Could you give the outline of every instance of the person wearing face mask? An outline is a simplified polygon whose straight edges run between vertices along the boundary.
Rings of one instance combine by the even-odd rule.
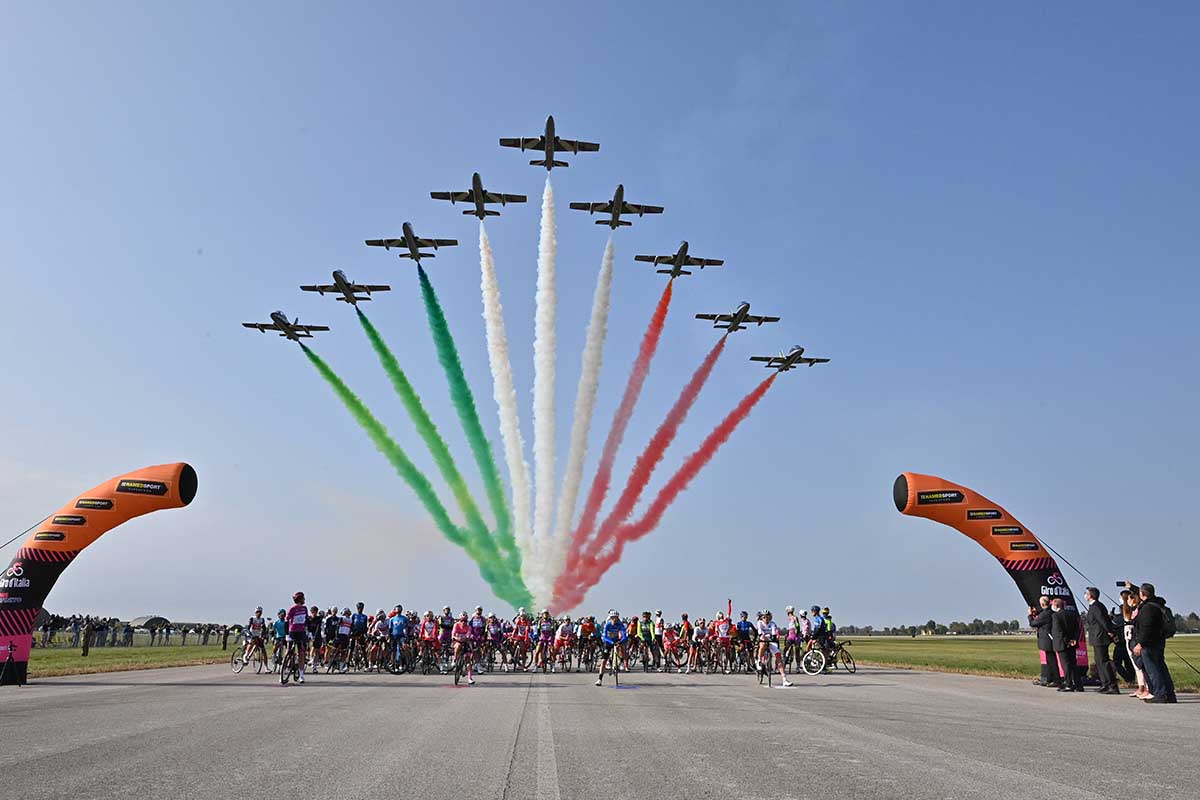
[[[1080,621],[1077,613],[1067,608],[1062,597],[1056,597],[1052,600],[1051,629],[1052,642],[1063,684],[1056,690],[1062,692],[1083,692],[1076,661],[1076,647],[1079,637]]]

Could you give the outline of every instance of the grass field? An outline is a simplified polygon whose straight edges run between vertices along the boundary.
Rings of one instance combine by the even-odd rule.
[[[68,675],[146,669],[174,666],[188,666],[229,662],[231,651],[222,651],[220,644],[205,646],[169,646],[165,647],[93,648],[87,658],[81,657],[78,649],[68,648],[33,649],[31,653],[28,671],[30,679]]]
[[[953,636],[908,638],[854,636],[850,649],[858,663],[895,667],[1008,677],[1037,677],[1040,669],[1035,639],[1025,636]],[[1200,676],[1180,660],[1180,655],[1200,670],[1200,635],[1174,637],[1168,644],[1167,662],[1177,689],[1181,691],[1200,691]]]

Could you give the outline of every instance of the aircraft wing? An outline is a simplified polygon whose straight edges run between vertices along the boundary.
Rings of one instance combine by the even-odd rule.
[[[571,209],[588,211],[593,213],[596,212],[610,213],[612,205],[610,200],[603,202],[571,202],[569,205]]]
[[[352,293],[365,292],[371,292],[390,291],[390,285],[372,285],[352,284],[350,288]]]
[[[256,329],[261,332],[265,332],[269,330],[281,330],[275,323],[253,323],[245,322],[241,324],[246,328]]]
[[[717,322],[723,322],[732,321],[732,316],[725,314],[696,314],[694,318],[699,319]]]
[[[430,192],[431,199],[448,200],[454,202],[473,202],[473,190],[449,192]]]
[[[523,203],[527,201],[527,197],[524,195],[496,193],[484,191],[484,203]]]
[[[656,264],[670,263],[673,259],[673,256],[635,255],[634,260]]]
[[[574,153],[583,152],[594,152],[600,150],[600,145],[595,143],[565,139],[556,137],[555,144],[555,149]],[[544,142],[537,145],[538,149],[544,147]]]
[[[302,285],[300,287],[302,291],[315,292],[335,292],[339,290],[336,285]]]
[[[780,321],[780,317],[747,315],[744,322],[751,323],[762,324],[770,322],[775,322]]]
[[[499,141],[500,145],[506,147],[520,148],[526,150],[537,150],[544,149],[545,143],[544,137],[526,137],[524,138],[501,138]]]
[[[401,248],[406,247],[406,242],[402,239],[373,239],[371,240],[365,240],[365,244],[369,246],[383,247],[388,248],[394,247]]]
[[[828,358],[814,358],[802,357],[796,362],[811,366],[815,364],[827,363],[831,360]]]
[[[437,239],[417,238],[418,247],[428,247],[457,246],[459,241],[455,239]]]
[[[659,206],[634,204],[623,202],[622,214],[639,214],[637,215],[663,213],[664,208]]]
[[[749,360],[757,362],[764,362],[768,367],[783,363],[784,359],[777,356],[751,356]]]
[[[720,259],[713,259],[695,258],[688,256],[686,263],[687,266],[698,266],[702,267],[713,266],[720,266],[724,264],[724,261]]]
[[[291,326],[294,330],[306,332],[313,332],[328,331],[331,329],[327,326],[319,325],[294,324]]]

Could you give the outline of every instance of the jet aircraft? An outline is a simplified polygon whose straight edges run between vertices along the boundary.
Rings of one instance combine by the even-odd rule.
[[[657,273],[670,275],[672,279],[681,275],[688,275],[693,274],[683,267],[697,266],[702,269],[709,266],[722,266],[725,261],[718,259],[706,259],[693,257],[688,254],[689,245],[687,241],[683,241],[675,254],[671,255],[635,255],[635,261],[647,262],[655,264],[669,264],[671,269],[658,269]]]
[[[765,362],[766,368],[773,368],[781,372],[785,372],[802,365],[812,366],[817,364],[830,362],[830,358],[812,358],[804,357],[805,348],[796,344],[788,351],[777,356],[751,356],[750,361]]]
[[[497,193],[490,192],[484,189],[479,173],[475,172],[472,178],[472,188],[466,191],[448,192],[430,192],[432,199],[447,200],[453,204],[459,202],[468,202],[474,204],[474,210],[463,210],[463,215],[474,215],[482,221],[486,216],[499,216],[500,212],[486,209],[484,204],[493,204],[524,203],[528,198],[524,195]]]
[[[301,325],[298,317],[290,323],[287,317],[282,311],[273,311],[270,316],[272,323],[254,323],[246,322],[242,323],[244,327],[259,330],[262,334],[269,330],[278,331],[280,336],[298,342],[303,338],[312,338],[312,332],[329,331],[330,327],[319,325]]]
[[[364,285],[356,284],[349,280],[341,270],[335,270],[332,274],[334,283],[330,285],[301,285],[301,290],[309,292],[317,292],[322,295],[328,292],[339,292],[341,296],[335,297],[337,301],[349,303],[356,306],[358,302],[371,300],[370,292],[377,292],[390,291],[390,285]],[[360,297],[358,293],[366,293],[366,297]]]
[[[756,324],[760,326],[765,323],[778,322],[781,318],[772,316],[758,316],[750,314],[750,302],[742,301],[730,314],[696,314],[694,318],[713,321],[713,328],[725,329],[728,334],[744,328],[751,324]]]
[[[555,124],[553,116],[548,116],[543,135],[538,137],[512,138],[500,138],[500,146],[518,148],[522,151],[531,150],[544,152],[544,158],[531,160],[529,165],[543,166],[549,171],[554,167],[569,167],[568,163],[554,158],[556,152],[594,152],[600,150],[600,145],[596,143],[563,139],[555,134]]]
[[[613,230],[620,226],[629,226],[633,224],[629,221],[619,219],[622,214],[636,214],[640,216],[647,214],[661,214],[665,209],[660,206],[633,204],[624,201],[624,186],[620,183],[616,188],[612,200],[601,202],[571,202],[569,205],[571,209],[587,211],[591,214],[598,212],[609,215],[609,219],[597,219],[594,224],[608,225]]]
[[[367,246],[382,247],[389,251],[392,247],[405,248],[407,252],[397,253],[400,258],[410,258],[419,264],[420,258],[433,258],[436,254],[421,252],[421,249],[432,247],[435,251],[440,247],[457,246],[459,242],[455,239],[432,239],[417,237],[414,233],[410,223],[405,221],[402,225],[402,238],[364,240]]]

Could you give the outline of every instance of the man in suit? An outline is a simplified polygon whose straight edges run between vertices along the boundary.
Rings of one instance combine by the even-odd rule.
[[[1029,625],[1036,631],[1038,646],[1042,662],[1040,680],[1033,682],[1038,685],[1049,687],[1057,687],[1061,684],[1058,678],[1058,670],[1053,649],[1050,624],[1051,620],[1050,600],[1043,595],[1039,600],[1039,607],[1030,606],[1028,617]]]
[[[1099,600],[1100,596],[1099,588],[1088,586],[1085,592],[1085,598],[1088,605],[1084,620],[1085,630],[1092,647],[1092,653],[1101,685],[1100,694],[1120,694],[1114,665],[1109,656],[1109,644],[1115,640],[1117,631],[1107,610]]]
[[[1076,647],[1079,635],[1080,621],[1079,615],[1073,610],[1066,608],[1063,598],[1057,597],[1052,600],[1051,629],[1052,644],[1057,660],[1063,683],[1057,690],[1061,692],[1075,691],[1082,692],[1083,690],[1076,664]]]

